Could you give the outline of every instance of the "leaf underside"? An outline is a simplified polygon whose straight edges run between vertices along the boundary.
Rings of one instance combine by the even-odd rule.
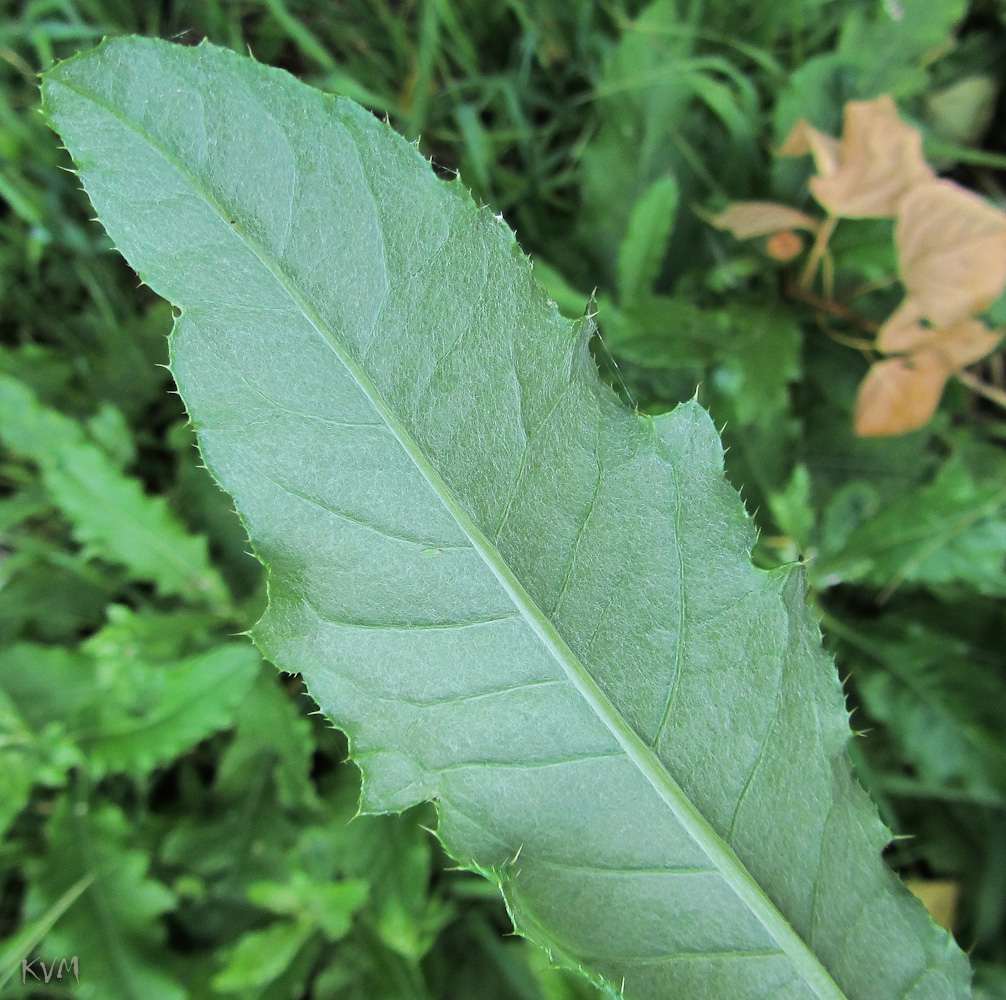
[[[347,734],[364,778],[363,809],[391,812],[432,797],[439,804],[439,836],[455,859],[498,880],[516,927],[562,961],[631,998],[948,998],[969,996],[967,961],[880,860],[889,836],[846,763],[848,723],[839,682],[805,606],[802,579],[794,570],[766,574],[750,565],[753,526],[723,476],[721,446],[707,414],[695,403],[654,419],[633,414],[600,382],[588,351],[589,327],[564,320],[539,288],[509,228],[455,182],[441,182],[415,148],[354,103],[315,92],[286,74],[206,44],[190,49],[137,38],[114,40],[48,71],[44,102],[115,245],[147,283],[181,309],[172,338],[172,367],[211,471],[234,501],[269,577],[270,603],[254,639],[281,669],[302,672],[321,707]]]

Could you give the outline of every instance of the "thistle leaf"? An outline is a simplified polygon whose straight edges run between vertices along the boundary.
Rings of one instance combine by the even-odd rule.
[[[392,812],[429,798],[439,803],[439,836],[456,860],[498,881],[517,929],[567,963],[630,998],[957,998],[969,995],[967,961],[879,858],[889,835],[849,771],[843,693],[805,606],[799,572],[764,573],[751,567],[752,523],[722,475],[722,449],[708,416],[694,403],[654,419],[631,413],[599,379],[588,351],[589,323],[565,321],[539,289],[510,229],[455,182],[441,182],[413,146],[351,101],[322,95],[285,74],[205,44],[194,50],[143,39],[116,39],[48,71],[45,104],[115,245],[149,285],[181,309],[172,340],[173,371],[198,431],[205,460],[234,502],[270,575],[270,606],[254,638],[280,668],[303,673],[322,708],[346,731],[364,778],[363,809]]]

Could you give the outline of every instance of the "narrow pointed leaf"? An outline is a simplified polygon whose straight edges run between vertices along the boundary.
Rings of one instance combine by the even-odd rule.
[[[45,103],[111,236],[142,278],[181,309],[173,337],[173,370],[197,427],[206,461],[234,500],[270,577],[270,606],[254,637],[281,668],[302,671],[321,706],[347,733],[364,778],[364,809],[390,812],[431,797],[439,803],[441,837],[454,858],[498,880],[518,930],[630,998],[940,998],[968,996],[968,963],[879,859],[889,835],[849,772],[845,748],[849,734],[840,685],[806,610],[798,574],[758,572],[749,561],[754,529],[722,473],[722,451],[711,422],[696,404],[655,419],[633,414],[600,382],[588,351],[589,326],[563,320],[536,284],[510,230],[455,183],[439,181],[415,148],[357,105],[312,91],[289,76],[208,45],[191,50],[134,38],[111,41],[48,72]]]
[[[672,174],[657,179],[639,199],[633,209],[625,236],[619,249],[617,265],[617,278],[620,303],[625,307],[651,292],[667,250],[673,228],[679,200],[679,188]]]

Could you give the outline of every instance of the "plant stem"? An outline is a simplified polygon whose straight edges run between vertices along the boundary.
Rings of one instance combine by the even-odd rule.
[[[1006,391],[990,385],[986,383],[969,371],[963,370],[955,373],[955,377],[968,388],[1000,406],[1006,410]]]
[[[876,333],[879,328],[880,324],[866,316],[838,302],[815,295],[804,287],[802,281],[796,285],[790,283],[785,290],[785,294],[794,300],[802,302],[824,312],[847,321],[870,333]]]
[[[810,287],[821,260],[826,250],[828,242],[836,227],[838,220],[837,216],[829,215],[821,224],[817,231],[814,243],[799,281],[799,287],[803,290],[808,290]]]

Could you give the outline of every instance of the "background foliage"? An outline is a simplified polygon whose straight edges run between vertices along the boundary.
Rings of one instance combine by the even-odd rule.
[[[198,466],[191,433],[163,368],[170,315],[111,252],[37,107],[36,70],[109,34],[139,32],[194,43],[206,36],[367,104],[508,218],[559,306],[578,316],[593,293],[599,366],[633,405],[655,412],[698,394],[725,432],[729,474],[763,529],[755,557],[763,566],[806,557],[815,606],[857,712],[857,770],[899,838],[889,859],[948,920],[975,960],[986,996],[1006,997],[1006,682],[1001,639],[1006,623],[1006,425],[996,404],[952,383],[933,422],[908,436],[865,440],[852,435],[852,405],[871,354],[835,315],[791,295],[791,266],[705,222],[734,199],[772,199],[809,209],[808,164],[770,155],[800,116],[837,135],[845,101],[892,93],[937,169],[1003,207],[1006,5],[988,0],[859,0],[594,2],[311,0],[0,0],[0,810],[0,980],[5,996],[419,998],[559,1000],[593,993],[512,937],[493,886],[445,867],[421,815],[355,819],[358,779],[341,738],[313,713],[296,677],[280,677],[240,635],[263,609],[263,582],[227,500]],[[889,221],[843,221],[832,240],[836,293],[866,317],[883,318],[901,301]],[[21,982],[21,958],[79,955],[80,981]],[[993,355],[977,375],[1002,390],[1002,358]]]

